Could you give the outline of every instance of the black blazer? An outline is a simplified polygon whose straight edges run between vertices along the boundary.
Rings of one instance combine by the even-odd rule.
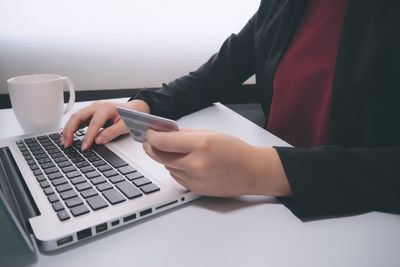
[[[395,0],[349,0],[344,20],[335,70],[331,103],[331,132],[333,143],[325,146],[313,148],[276,148],[279,154],[293,192],[293,196],[279,199],[301,219],[346,215],[371,211],[400,212],[400,106],[399,102],[400,98],[400,2]],[[149,104],[152,113],[174,119],[203,108],[218,100],[229,91],[236,90],[246,79],[255,74],[257,95],[267,118],[271,102],[274,73],[277,65],[295,32],[303,16],[308,0],[264,0],[258,11],[238,34],[232,34],[224,43],[218,53],[196,71],[173,81],[156,91],[143,90],[135,97],[144,100]]]

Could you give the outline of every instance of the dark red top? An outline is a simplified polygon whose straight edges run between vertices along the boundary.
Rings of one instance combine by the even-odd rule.
[[[343,18],[348,0],[310,0],[303,19],[287,50],[283,56],[276,70],[273,85],[273,96],[268,121],[267,130],[273,133],[296,147],[311,147],[329,143],[329,113],[334,71]]]

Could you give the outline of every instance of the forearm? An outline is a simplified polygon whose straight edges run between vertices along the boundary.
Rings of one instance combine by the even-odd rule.
[[[372,211],[395,212],[400,212],[400,170],[399,166],[400,158],[400,147],[350,148],[346,148],[335,146],[326,146],[311,149],[289,148],[276,148],[280,157],[292,191],[292,196],[288,198],[282,198],[281,201],[299,217],[305,219],[329,216],[341,216]]]

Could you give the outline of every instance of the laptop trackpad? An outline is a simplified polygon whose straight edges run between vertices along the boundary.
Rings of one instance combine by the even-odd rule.
[[[135,141],[129,136],[124,136],[114,141],[107,145],[110,148],[119,154],[120,157],[129,162],[132,166],[136,168],[142,173],[149,176],[155,183],[165,187],[184,188],[176,182],[170,175],[163,165],[158,163],[149,157],[143,150],[142,143]]]

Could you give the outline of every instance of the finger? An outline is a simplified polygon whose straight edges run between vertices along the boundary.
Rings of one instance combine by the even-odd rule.
[[[71,145],[73,140],[74,134],[79,128],[84,126],[87,125],[87,121],[91,118],[95,109],[94,105],[90,105],[73,114],[66,124],[63,129],[62,140],[64,147],[67,147]]]
[[[180,169],[181,168],[179,163],[180,159],[181,159],[187,156],[187,154],[181,153],[167,152],[159,150],[156,148],[151,146],[148,142],[144,142],[143,144],[143,148],[147,155],[157,162],[162,164],[176,169]]]
[[[123,134],[127,134],[128,130],[126,126],[121,119],[118,122],[113,125],[109,126],[99,133],[95,140],[96,144],[105,144],[109,142],[119,136]]]
[[[114,109],[110,106],[103,106],[103,107],[99,109],[94,113],[93,117],[90,122],[84,138],[83,141],[81,149],[84,150],[88,149],[93,143],[94,139],[98,136],[99,132],[99,131],[105,124],[108,120],[114,118],[112,117],[116,115],[115,109]]]
[[[180,131],[164,132],[156,131],[152,129],[149,129],[146,134],[146,140],[151,146],[156,148],[162,151],[178,153],[188,153],[192,151],[194,146],[196,133],[193,133],[184,131]]]

